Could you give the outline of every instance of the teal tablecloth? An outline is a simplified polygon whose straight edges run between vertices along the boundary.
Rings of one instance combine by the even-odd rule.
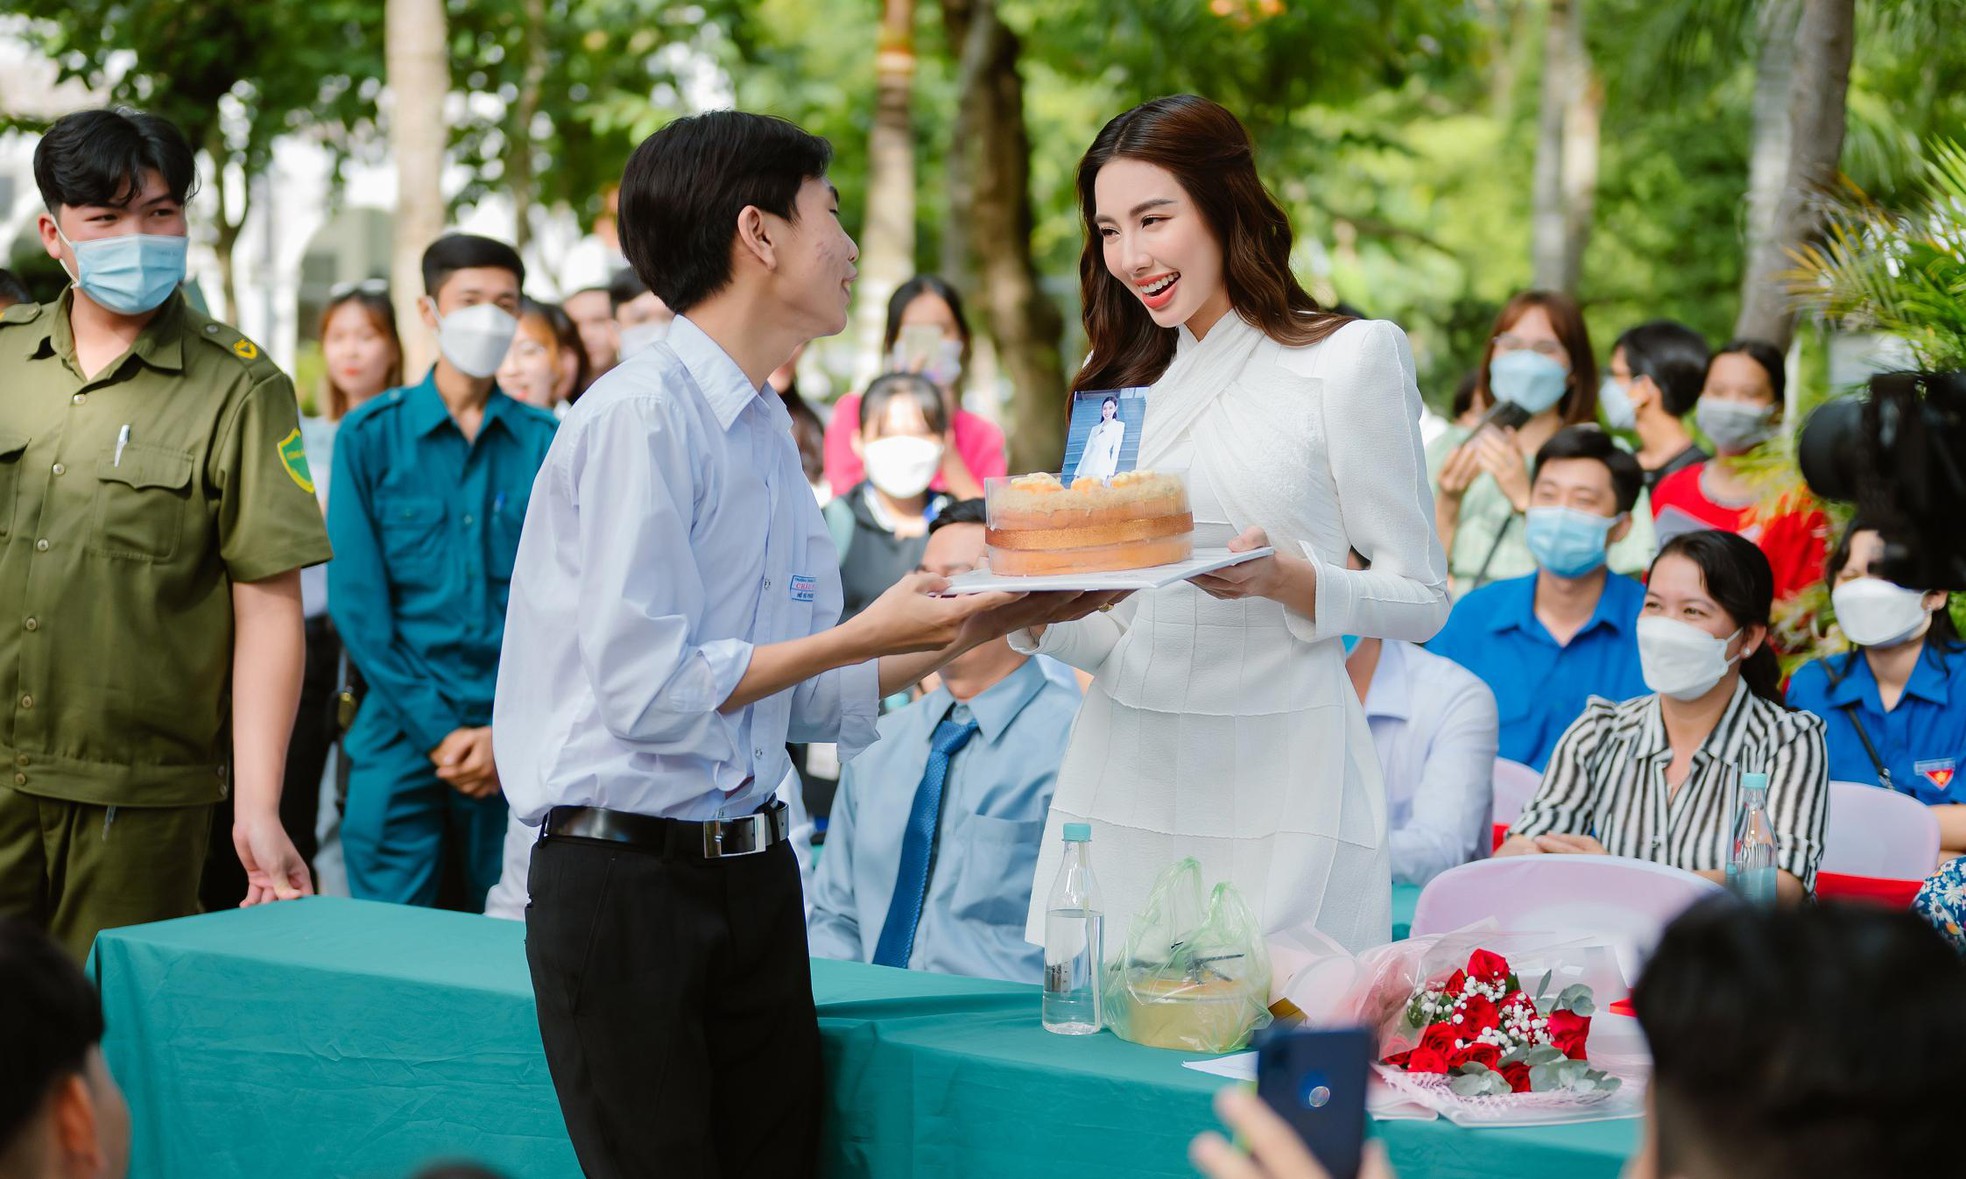
[[[1407,884],[1394,884],[1392,888],[1392,926],[1391,935],[1394,941],[1408,938],[1421,887]]]
[[[475,1158],[517,1179],[577,1179],[538,1039],[520,925],[484,918],[336,899],[314,899],[111,931],[98,940],[92,966],[109,1020],[104,1052],[130,1099],[136,1133],[133,1179],[402,1178],[436,1157]],[[1182,1055],[1138,1047],[1111,1037],[1061,1038],[1041,1030],[1035,988],[815,960],[813,966],[828,1078],[824,1172],[839,1176],[1187,1176],[1186,1141],[1212,1120],[1208,1098],[1222,1081],[1181,1067]],[[1391,1122],[1379,1126],[1403,1179],[1508,1175],[1513,1178],[1614,1176],[1638,1140],[1636,1121],[1553,1128],[1468,1131],[1440,1123]],[[767,1128],[773,1094],[749,1094]]]

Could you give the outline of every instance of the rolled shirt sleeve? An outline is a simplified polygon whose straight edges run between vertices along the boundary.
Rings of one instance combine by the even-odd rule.
[[[1344,331],[1360,335],[1357,345],[1336,349],[1324,380],[1325,436],[1333,440],[1328,456],[1346,536],[1373,567],[1360,571],[1320,559],[1307,543],[1302,551],[1318,567],[1314,619],[1286,611],[1291,631],[1305,641],[1351,634],[1424,643],[1438,631],[1448,616],[1445,557],[1435,528],[1433,502],[1418,425],[1421,408],[1412,353],[1403,331],[1388,321],[1370,321]]]
[[[622,741],[662,745],[664,753],[695,755],[735,773],[739,765],[736,722],[719,711],[749,667],[753,644],[737,638],[696,640],[704,607],[704,584],[690,540],[690,506],[694,500],[693,462],[683,429],[667,418],[671,403],[637,398],[621,402],[584,430],[571,475],[571,500],[579,506],[579,547],[587,562],[578,586],[578,640],[581,662],[595,694],[597,712],[610,733]]]
[[[794,687],[788,723],[788,739],[794,742],[834,742],[842,762],[849,761],[877,741],[880,697],[877,659],[828,671]],[[800,567],[814,571],[814,627],[837,625],[843,608],[843,593],[838,574],[838,553],[822,516],[815,512],[810,517],[803,545],[805,559]]]

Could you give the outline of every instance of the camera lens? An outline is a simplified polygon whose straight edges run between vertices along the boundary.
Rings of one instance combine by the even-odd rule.
[[[1863,409],[1861,400],[1845,397],[1826,402],[1810,415],[1797,438],[1797,460],[1806,483],[1818,497],[1834,500],[1852,500],[1857,497],[1861,452],[1864,446],[1862,419]]]

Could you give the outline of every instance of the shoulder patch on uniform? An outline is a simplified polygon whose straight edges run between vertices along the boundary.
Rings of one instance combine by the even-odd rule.
[[[242,359],[249,360],[256,359],[259,355],[259,349],[248,339],[241,337],[233,342],[231,346],[233,352]]]
[[[278,443],[278,452],[284,468],[297,485],[304,491],[313,494],[316,490],[307,461],[301,431],[297,427]]]

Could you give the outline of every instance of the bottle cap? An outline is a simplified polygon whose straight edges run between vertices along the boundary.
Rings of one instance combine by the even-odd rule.
[[[1763,772],[1743,772],[1740,776],[1740,785],[1743,790],[1766,791],[1768,787],[1768,775]]]
[[[1092,839],[1090,823],[1080,822],[1072,822],[1064,825],[1063,832],[1063,837],[1066,842],[1088,842]]]

